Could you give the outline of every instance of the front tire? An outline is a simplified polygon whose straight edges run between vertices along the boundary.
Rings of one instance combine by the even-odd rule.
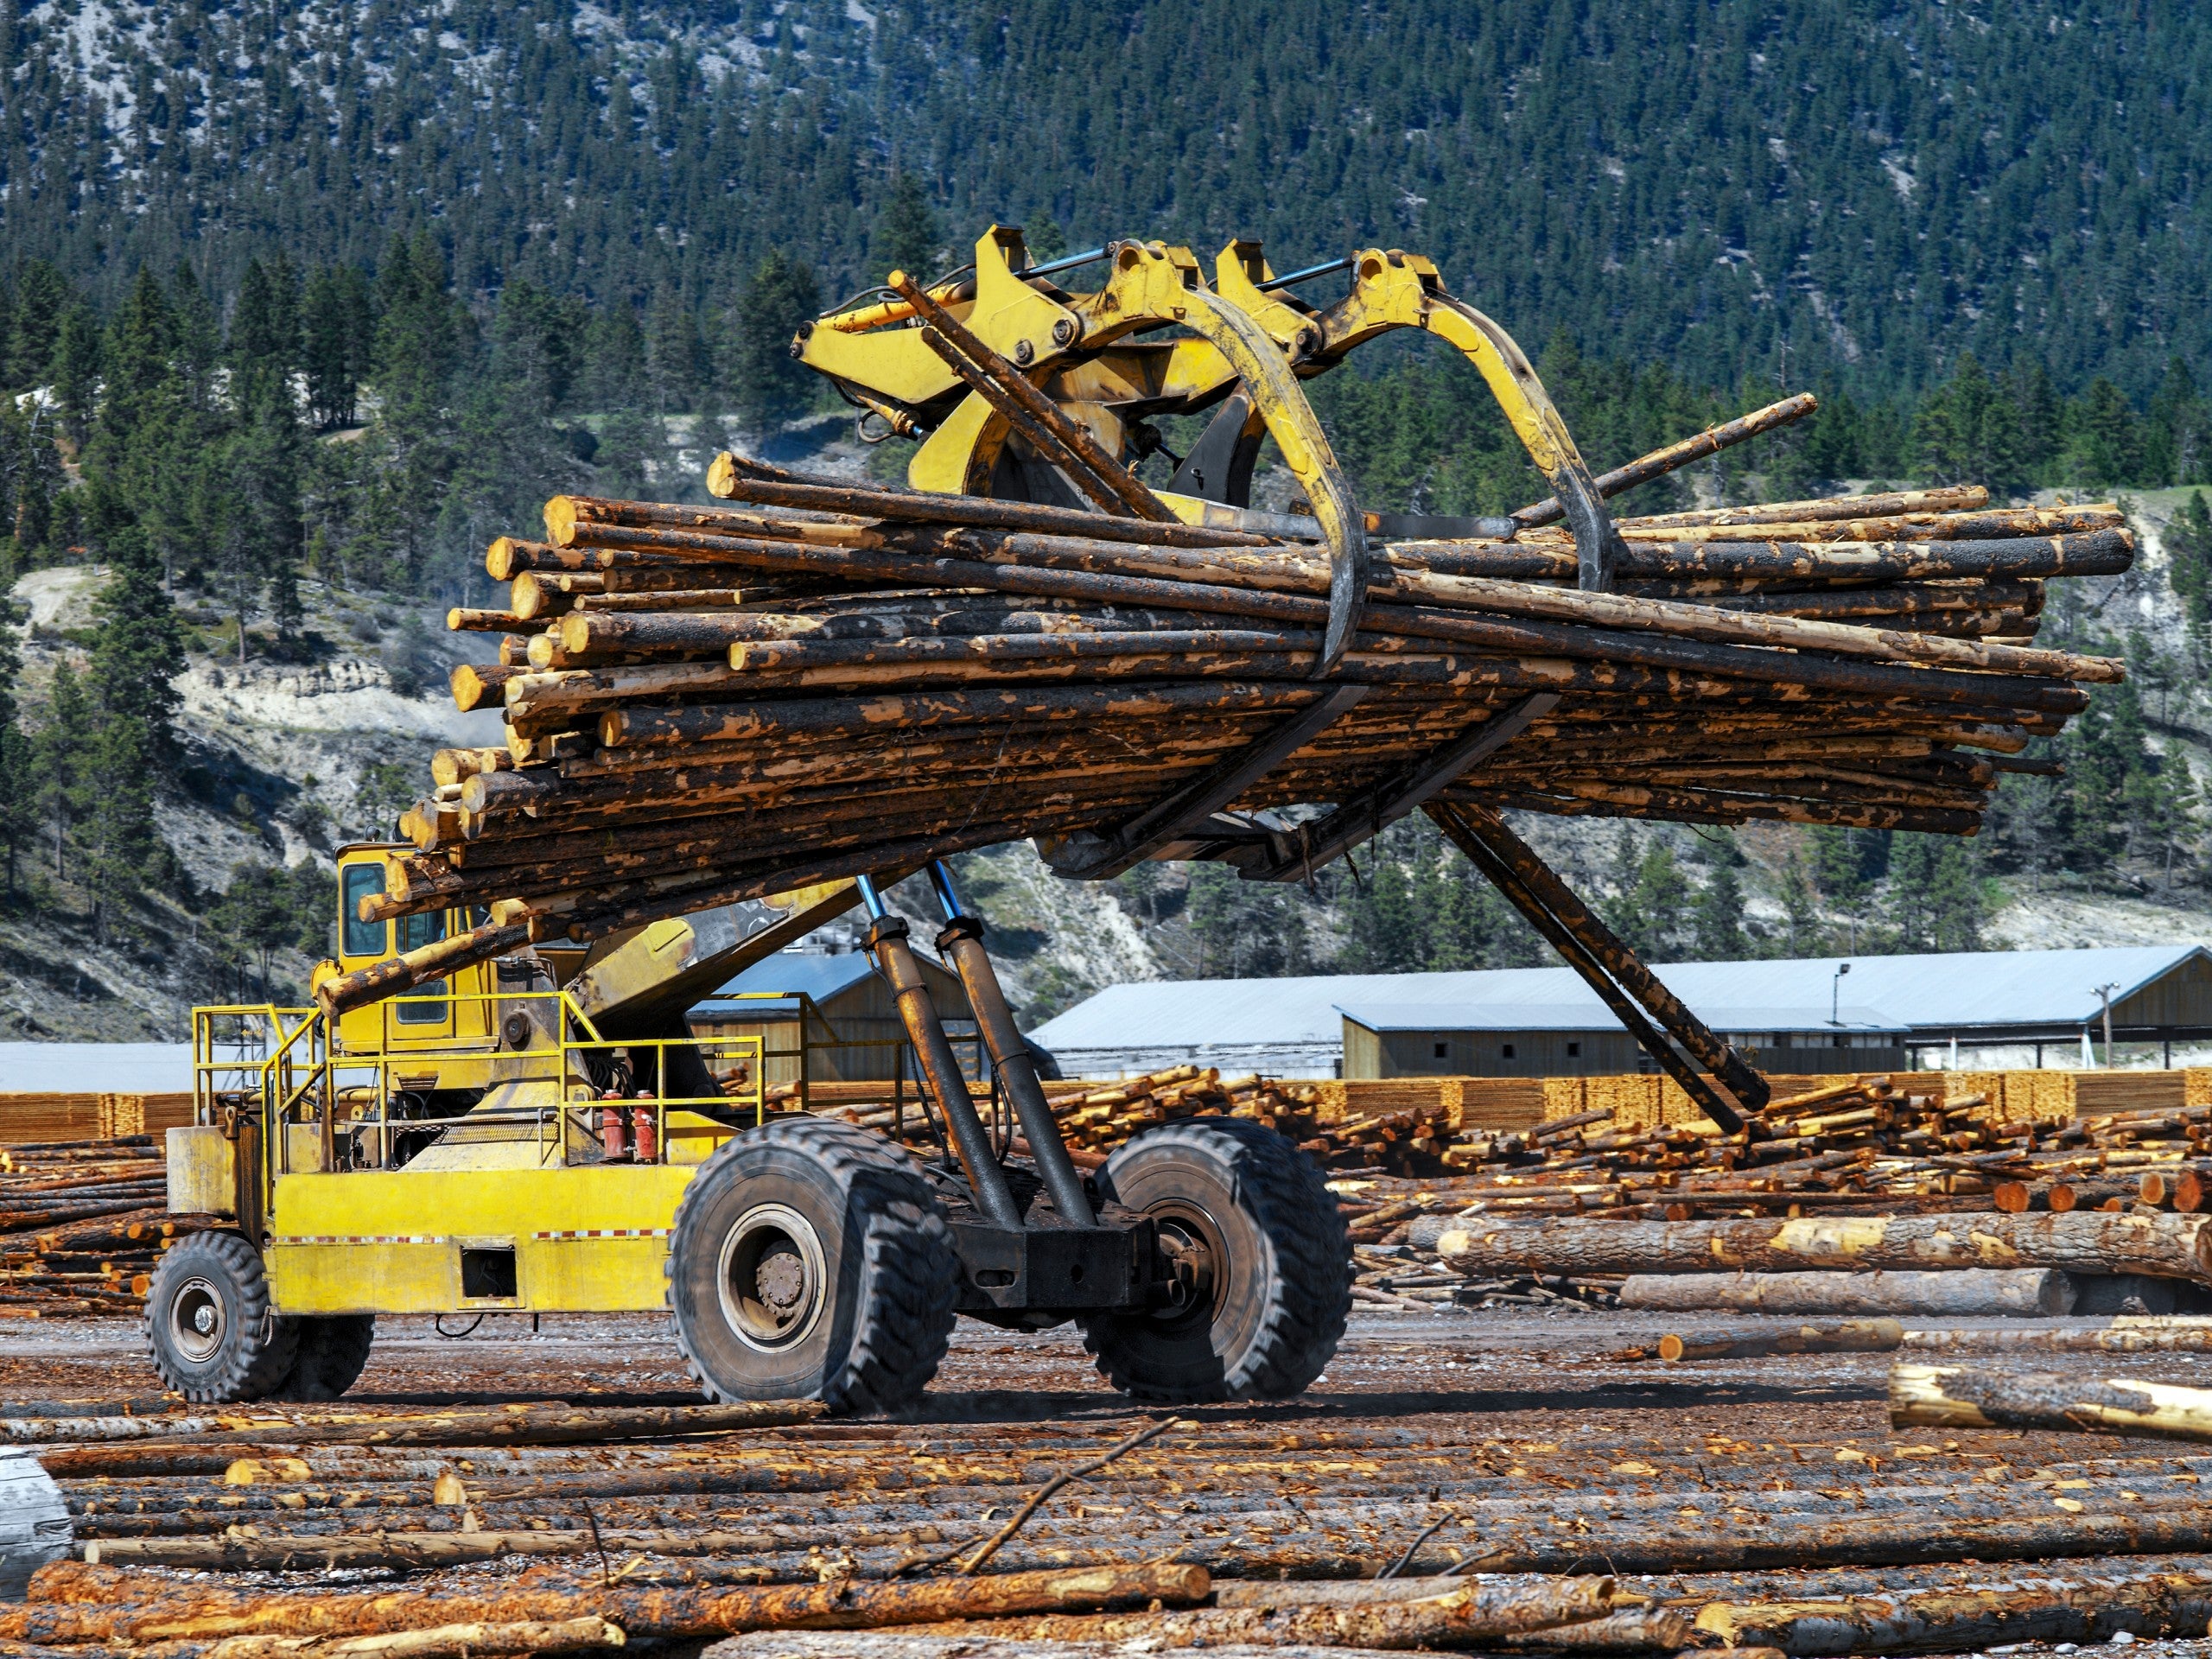
[[[1085,1318],[1086,1344],[1112,1386],[1141,1399],[1175,1404],[1295,1396],[1320,1376],[1342,1338],[1351,1303],[1349,1244],[1338,1206],[1317,1168],[1281,1136],[1258,1125],[1232,1119],[1194,1118],[1166,1124],[1128,1142],[1110,1158],[1099,1182],[1104,1197],[1150,1216],[1185,1291],[1183,1305],[1143,1312],[1106,1313]]]
[[[788,1116],[734,1136],[702,1165],[686,1189],[674,1219],[667,1264],[668,1295],[679,1348],[706,1393],[722,1402],[813,1398],[848,1412],[896,1411],[925,1391],[949,1345],[958,1264],[946,1215],[919,1168],[905,1151],[880,1136],[826,1119]]]
[[[279,1389],[295,1365],[298,1342],[297,1323],[274,1314],[261,1255],[244,1238],[233,1233],[204,1232],[188,1236],[164,1252],[149,1289],[145,1316],[154,1364],[166,1386],[195,1404],[226,1403],[264,1398]]]

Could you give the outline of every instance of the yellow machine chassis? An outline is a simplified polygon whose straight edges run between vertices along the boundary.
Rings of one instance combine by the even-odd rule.
[[[565,991],[396,998],[380,1005],[383,1040],[365,1047],[357,1027],[338,1046],[321,1009],[236,1005],[194,1011],[194,1128],[170,1132],[171,1205],[229,1214],[263,1249],[276,1311],[283,1314],[651,1310],[664,1306],[664,1264],[676,1207],[697,1165],[738,1130],[694,1109],[748,1109],[755,1123],[766,1118],[760,1037],[605,1041]],[[583,1058],[615,1048],[653,1058],[652,1077],[675,1046],[749,1060],[750,1087],[741,1096],[600,1100],[588,1084]],[[411,1004],[442,1004],[452,1024],[459,1004],[495,1001],[505,1007],[545,1001],[560,1037],[516,1053],[486,1053],[405,1045],[397,1011]],[[652,1162],[596,1162],[595,1118],[609,1107],[650,1120],[658,1153]],[[396,1116],[397,1098],[424,1077],[488,1089],[482,1104],[450,1117]],[[389,1167],[399,1137],[434,1132],[438,1157]],[[257,1058],[225,1056],[231,1022],[270,1033]],[[498,1268],[472,1294],[465,1259],[473,1252]],[[371,1166],[340,1168],[340,1139]]]

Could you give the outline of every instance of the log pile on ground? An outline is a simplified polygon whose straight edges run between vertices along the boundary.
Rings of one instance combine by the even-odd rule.
[[[1740,1133],[1681,1125],[1619,1130],[1601,1109],[1513,1132],[1465,1131],[1441,1152],[1448,1176],[1338,1183],[1359,1262],[1362,1299],[1380,1303],[1613,1301],[1630,1274],[1666,1272],[1711,1279],[1713,1268],[1737,1268],[1688,1243],[1666,1262],[1635,1257],[1618,1224],[1721,1222],[1732,1217],[1935,1217],[1976,1211],[2034,1221],[2066,1215],[2190,1217],[2212,1207],[2212,1108],[2148,1109],[2057,1122],[2005,1121],[1976,1093],[1949,1097],[1910,1093],[1911,1080],[1871,1077],[1772,1102]],[[1728,1306],[1782,1313],[2050,1313],[2072,1310],[2072,1274],[2202,1276],[2189,1256],[2101,1260],[2094,1252],[2013,1265],[1973,1257],[1848,1262],[1783,1255],[1729,1274],[1733,1288],[1708,1284],[1711,1300],[1659,1286],[1630,1299],[1655,1308]],[[1446,1232],[1469,1232],[1478,1217],[1503,1243],[1496,1259],[1437,1255]],[[1527,1245],[1549,1240],[1556,1256]]]
[[[1330,1114],[1318,1084],[1246,1075],[1224,1078],[1218,1070],[1185,1064],[1121,1079],[1047,1084],[1045,1089],[1064,1138],[1079,1164],[1095,1168],[1135,1135],[1158,1124],[1194,1116],[1233,1116],[1255,1121],[1292,1139],[1322,1166],[1334,1170],[1435,1168],[1452,1131],[1440,1107],[1348,1116]],[[871,1086],[842,1085],[839,1093],[862,1092],[869,1098],[816,1105],[816,1112],[894,1136],[917,1150],[935,1149],[942,1130],[915,1088],[887,1081]],[[771,1108],[792,1109],[802,1098],[797,1084],[778,1084],[766,1091]],[[1027,1140],[1014,1128],[1008,1147],[1018,1159],[1031,1156]]]
[[[1125,1416],[855,1425],[783,1408],[588,1408],[542,1402],[440,1413],[257,1408],[216,1415],[54,1420],[33,1452],[60,1487],[82,1556],[40,1567],[23,1601],[0,1605],[0,1643],[54,1656],[157,1651],[171,1659],[427,1658],[597,1645],[790,1631],[728,1653],[857,1654],[1014,1654],[1017,1643],[1079,1643],[1090,1653],[1280,1646],[1670,1653],[1705,1642],[1809,1654],[1973,1651],[2002,1641],[2203,1634],[2212,1606],[2212,1530],[2187,1450],[2145,1440],[2084,1441],[2079,1413],[2131,1383],[2056,1378],[1973,1381],[1942,1372],[1940,1415],[1901,1414],[1956,1439],[1783,1441],[1668,1425],[1484,1426],[1445,1412],[1304,1420],[1233,1408],[1131,1436]],[[1897,1332],[1866,1328],[1705,1334],[1693,1344],[1745,1359],[1894,1347]],[[984,1573],[957,1566],[1007,1529],[996,1516],[1078,1467],[1094,1478],[1027,1514]],[[2164,1433],[2194,1433],[2204,1399],[2123,1400]],[[904,1631],[924,1646],[810,1645],[800,1631]],[[2008,1416],[2061,1431],[2036,1443],[1980,1426]]]
[[[1269,534],[799,477],[722,455],[708,480],[726,507],[555,497],[541,538],[494,541],[486,569],[511,589],[506,609],[454,613],[452,626],[504,636],[499,658],[454,671],[459,704],[504,709],[507,746],[438,753],[430,792],[403,821],[416,851],[392,860],[378,917],[486,906],[480,928],[321,988],[332,1007],[373,999],[533,940],[590,940],[658,917],[1014,839],[1037,837],[1106,869],[1128,823],[1183,791],[1240,814],[1402,798],[1407,779],[1436,779],[1429,804],[1736,823],[1756,819],[1972,833],[1999,778],[2032,737],[2056,733],[2119,664],[2030,645],[2050,578],[2127,569],[2133,540],[2112,506],[1993,510],[1977,486],[1623,519],[1614,592],[1577,589],[1575,546],[1557,526],[1527,526],[1500,540],[1405,541],[1376,550],[1363,622],[1342,659],[1318,680],[1331,568],[1312,543]],[[1274,818],[1272,840],[1239,851],[1278,879],[1342,837],[1329,819]]]
[[[0,1319],[137,1313],[159,1254],[172,1239],[201,1224],[166,1214],[166,1177],[162,1149],[149,1135],[118,1140],[19,1145],[0,1150]]]

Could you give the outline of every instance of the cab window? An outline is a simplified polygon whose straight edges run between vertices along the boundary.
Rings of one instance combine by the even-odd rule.
[[[446,914],[442,912],[410,915],[399,918],[397,949],[402,955],[446,938]],[[438,1001],[415,1001],[402,1000],[396,1006],[396,1019],[402,1024],[438,1024],[448,1018],[449,1007]],[[448,995],[448,982],[442,979],[422,983],[403,995],[409,998],[439,998]]]
[[[357,863],[346,866],[343,873],[341,910],[343,956],[381,957],[385,953],[388,924],[383,920],[362,921],[357,911],[361,899],[381,894],[386,891],[385,872],[380,863]]]

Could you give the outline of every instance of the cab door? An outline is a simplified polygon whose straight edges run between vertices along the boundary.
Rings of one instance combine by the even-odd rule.
[[[339,969],[346,974],[447,938],[451,913],[444,912],[405,916],[391,920],[364,921],[359,915],[360,901],[387,891],[383,849],[342,849],[339,856],[340,900]],[[443,979],[425,982],[401,997],[350,1010],[340,1018],[340,1036],[346,1049],[358,1053],[447,1043],[456,1036],[455,1007],[447,999],[449,982]]]

